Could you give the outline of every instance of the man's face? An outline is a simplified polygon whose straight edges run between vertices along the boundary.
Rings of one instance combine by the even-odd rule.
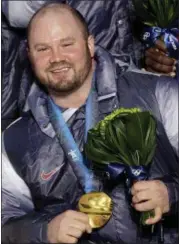
[[[39,80],[49,91],[57,92],[70,92],[76,89],[82,85],[88,77],[89,73],[92,68],[92,58],[94,53],[94,47],[93,40],[91,36],[86,41],[82,33],[81,27],[74,17],[69,12],[64,10],[64,13],[56,14],[58,13],[49,13],[36,19],[32,26],[30,35],[29,40],[29,56],[34,70],[36,75]]]

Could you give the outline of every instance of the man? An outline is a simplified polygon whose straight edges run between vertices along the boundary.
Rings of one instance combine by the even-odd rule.
[[[4,15],[2,27],[2,39],[3,43],[2,48],[4,52],[4,57],[2,63],[4,67],[2,83],[2,95],[3,99],[2,110],[2,130],[3,130],[20,115],[27,97],[31,83],[31,70],[28,63],[25,48],[24,40],[26,37],[23,33],[25,26],[26,28],[31,18],[36,11],[46,3],[51,1],[47,0],[43,1],[6,1],[2,1],[2,10]],[[111,52],[117,54],[123,54],[120,59],[125,59],[125,62],[130,62],[129,55],[131,56],[133,61],[137,67],[142,67],[141,62],[142,57],[144,54],[143,46],[140,41],[135,38],[131,29],[135,25],[134,21],[135,17],[130,21],[129,16],[135,16],[131,1],[122,0],[114,1],[93,1],[57,0],[55,1],[60,3],[65,2],[79,11],[86,18],[90,32],[94,35],[96,44],[101,46]],[[175,70],[174,60],[164,55],[165,51],[160,44],[146,52],[146,68],[148,71],[162,73],[172,76],[175,76]],[[14,46],[14,40],[18,44]],[[156,47],[160,52],[156,52]],[[18,33],[20,29],[22,33]]]
[[[30,190],[34,208],[28,210],[26,214],[14,214],[8,213],[8,198],[6,198],[6,214],[8,214],[2,230],[3,243],[75,243],[81,238],[94,240],[98,243],[102,240],[110,242],[114,241],[118,242],[122,240],[126,243],[149,243],[147,235],[141,236],[138,232],[137,223],[132,219],[130,205],[127,198],[123,181],[113,187],[112,191],[106,188],[113,200],[113,215],[107,224],[99,230],[92,231],[87,215],[76,210],[79,197],[84,194],[82,170],[81,166],[74,168],[74,162],[70,160],[64,144],[59,141],[61,133],[63,137],[62,127],[58,135],[53,119],[50,115],[49,103],[54,105],[57,111],[63,114],[63,118],[70,129],[71,135],[82,153],[83,149],[87,119],[94,118],[94,111],[90,111],[90,117],[86,118],[85,113],[92,87],[94,94],[93,101],[98,114],[98,121],[118,107],[139,107],[146,110],[151,110],[158,122],[158,145],[155,158],[151,168],[151,177],[158,179],[147,182],[137,182],[132,189],[132,204],[137,211],[155,210],[155,217],[148,220],[148,225],[156,223],[161,219],[163,214],[171,215],[173,219],[177,217],[178,191],[178,182],[179,176],[177,169],[176,153],[177,149],[177,129],[175,125],[177,118],[177,83],[165,77],[161,78],[150,74],[127,71],[125,75],[119,77],[123,63],[100,47],[94,48],[94,39],[90,34],[82,16],[73,9],[64,4],[49,4],[38,11],[30,21],[28,29],[28,53],[37,79],[32,86],[26,105],[26,111],[23,116],[6,130],[3,137],[5,152],[16,172],[24,181]],[[164,225],[167,243],[175,243],[177,237],[176,228]]]

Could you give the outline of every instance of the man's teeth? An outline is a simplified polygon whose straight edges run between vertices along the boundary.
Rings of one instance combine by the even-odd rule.
[[[70,68],[64,68],[60,69],[57,69],[52,72],[56,73],[62,72],[65,71],[66,71]]]

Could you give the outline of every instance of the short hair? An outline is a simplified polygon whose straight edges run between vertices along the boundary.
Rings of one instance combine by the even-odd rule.
[[[80,24],[82,32],[84,39],[87,39],[90,34],[89,31],[87,23],[85,19],[81,13],[79,11],[65,3],[59,3],[55,1],[53,2],[47,3],[42,6],[32,17],[28,25],[27,30],[27,43],[29,46],[29,39],[32,26],[34,20],[40,13],[49,8],[49,9],[55,7],[55,6],[59,8],[69,10],[69,11],[73,16]]]

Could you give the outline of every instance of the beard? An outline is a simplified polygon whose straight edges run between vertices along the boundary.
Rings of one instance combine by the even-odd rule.
[[[57,69],[63,67],[67,67],[70,69],[66,72],[60,72],[60,73],[54,80],[53,75],[49,75],[47,79],[41,79],[43,78],[37,76],[39,79],[41,84],[44,85],[47,90],[55,93],[59,93],[64,94],[72,92],[76,90],[84,83],[90,72],[92,67],[92,62],[90,52],[88,47],[86,44],[85,59],[85,60],[78,71],[75,68],[73,64],[66,61],[56,62],[52,64],[46,69],[47,73],[51,74],[50,70]]]

